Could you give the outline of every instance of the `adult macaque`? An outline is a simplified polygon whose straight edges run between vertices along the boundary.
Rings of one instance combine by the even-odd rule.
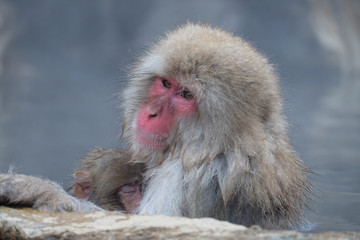
[[[198,24],[188,24],[171,33],[152,48],[136,65],[130,75],[128,86],[123,94],[124,120],[124,136],[129,142],[132,161],[145,163],[147,169],[144,174],[143,197],[137,212],[141,214],[156,214],[193,217],[211,217],[249,226],[255,224],[268,228],[283,228],[302,229],[306,222],[303,215],[303,207],[311,188],[306,175],[309,171],[297,157],[287,137],[287,125],[282,113],[282,102],[276,76],[273,69],[266,59],[248,44],[241,39],[221,30]],[[19,189],[14,184],[11,189],[12,193]]]
[[[305,222],[303,215],[303,207],[310,190],[306,175],[309,171],[297,157],[287,137],[287,125],[282,113],[282,101],[279,90],[277,77],[268,61],[247,43],[241,39],[221,30],[202,25],[188,24],[171,33],[152,48],[137,64],[130,75],[128,86],[123,95],[124,119],[124,136],[129,140],[133,157],[137,161],[142,160],[149,169],[144,176],[146,183],[143,198],[138,210],[139,214],[157,214],[193,217],[210,217],[246,225],[257,224],[265,228],[301,228]]]
[[[128,152],[114,148],[105,149],[97,148],[85,156],[82,160],[74,175],[75,183],[70,189],[70,193],[80,199],[89,200],[105,210],[111,210],[122,211],[131,213],[135,211],[141,201],[142,193],[141,189],[142,175],[144,168],[143,164],[129,164],[128,162],[131,156]]]

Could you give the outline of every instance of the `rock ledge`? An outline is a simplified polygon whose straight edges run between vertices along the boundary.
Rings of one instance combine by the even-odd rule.
[[[26,208],[23,209],[17,208],[0,207],[0,239],[111,239],[220,239],[360,239],[360,233],[352,232],[336,233],[332,232],[316,234],[308,233],[300,233],[292,231],[268,231],[262,230],[258,227],[247,228],[243,226],[233,224],[208,218],[194,219],[164,216],[150,216],[126,215],[114,212],[70,213],[63,213],[49,214]]]

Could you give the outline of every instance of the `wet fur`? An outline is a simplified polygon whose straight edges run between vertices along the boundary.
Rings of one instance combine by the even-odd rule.
[[[136,182],[140,185],[142,181],[142,174],[144,170],[144,164],[140,163],[136,164],[129,162],[131,159],[131,155],[129,152],[115,148],[104,149],[97,147],[86,156],[83,158],[76,171],[79,171],[85,173],[90,177],[90,181],[92,192],[88,200],[103,208],[103,209],[112,211],[114,210],[127,212],[123,203],[122,203],[118,193],[120,188],[124,185]],[[70,194],[75,195],[75,184],[69,190]],[[77,179],[75,175],[73,179]]]

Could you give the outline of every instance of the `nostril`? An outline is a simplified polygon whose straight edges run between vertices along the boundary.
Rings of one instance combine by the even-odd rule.
[[[146,112],[148,116],[149,119],[157,117],[159,113],[161,110],[161,106],[158,104],[152,103],[154,104],[149,104],[146,108]]]

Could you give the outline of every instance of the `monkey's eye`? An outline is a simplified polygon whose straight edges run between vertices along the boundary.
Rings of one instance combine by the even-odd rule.
[[[184,98],[189,100],[193,98],[194,97],[192,93],[190,91],[186,90],[182,91],[178,94],[183,97],[184,97]]]
[[[161,81],[163,82],[162,83],[164,87],[170,89],[171,87],[171,82],[165,79]]]

